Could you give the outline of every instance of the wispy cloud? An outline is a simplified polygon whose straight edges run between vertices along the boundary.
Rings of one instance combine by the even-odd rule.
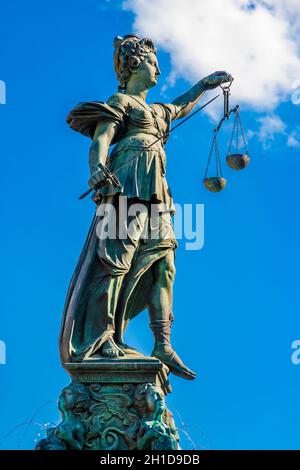
[[[258,131],[249,130],[247,134],[247,138],[257,137],[260,142],[261,142],[264,149],[270,148],[275,139],[276,135],[286,135],[286,125],[278,115],[274,114],[270,114],[261,117],[257,119],[258,124],[259,122],[259,127]]]
[[[299,0],[256,0],[250,1],[238,0],[127,0],[123,2],[123,7],[134,12],[135,20],[134,28],[140,35],[152,37],[160,47],[170,53],[172,65],[172,78],[178,76],[183,77],[191,83],[216,70],[226,69],[235,77],[234,94],[239,101],[257,111],[272,112],[281,101],[291,96],[293,82],[300,79],[300,60],[299,55],[300,39],[300,11]]]
[[[247,133],[248,140],[255,137],[262,143],[262,147],[266,150],[270,148],[275,141],[277,136],[281,135],[284,139],[288,147],[296,148],[300,148],[300,126],[297,126],[292,129],[276,114],[272,113],[260,117],[256,120],[259,125],[258,130],[254,131],[250,129]]]
[[[300,146],[300,130],[299,128],[295,128],[297,129],[293,131],[288,135],[287,141],[287,145],[290,147],[299,148]]]

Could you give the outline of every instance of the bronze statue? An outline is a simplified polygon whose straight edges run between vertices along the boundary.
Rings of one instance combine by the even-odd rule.
[[[72,383],[65,387],[62,391],[58,401],[58,407],[62,417],[62,421],[58,426],[47,430],[47,437],[38,442],[35,450],[82,450],[87,432],[87,428],[82,419],[82,415],[88,410],[89,400],[89,390],[85,385],[77,383]]]
[[[173,318],[172,308],[173,286],[175,273],[174,254],[177,244],[173,230],[172,217],[175,211],[172,195],[166,179],[166,158],[164,147],[172,121],[188,115],[206,91],[233,80],[227,72],[216,72],[201,80],[187,92],[169,104],[160,103],[146,104],[147,91],[157,84],[160,71],[156,55],[156,49],[151,39],[141,39],[135,35],[128,35],[123,38],[118,36],[114,43],[114,66],[120,84],[119,92],[113,95],[105,102],[91,102],[81,103],[69,114],[67,121],[71,128],[92,139],[89,161],[91,174],[89,185],[95,190],[93,198],[97,205],[97,210],[67,294],[60,337],[61,358],[63,363],[83,361],[96,357],[116,358],[139,353],[123,342],[123,334],[128,322],[147,307],[155,343],[152,355],[160,360],[175,374],[188,379],[195,379],[195,374],[182,361],[171,346],[170,335]],[[128,206],[124,217],[118,218],[116,239],[98,236],[102,229],[101,223],[108,207],[113,207],[118,216],[121,212],[124,196]],[[107,181],[99,162],[107,166],[120,182],[120,188]],[[159,224],[154,237],[151,225],[151,210],[154,206],[157,212]],[[123,226],[132,228],[126,238],[119,236]],[[109,149],[112,144],[116,144],[109,155]],[[143,236],[150,230],[151,236]],[[109,183],[101,186],[104,180]],[[135,210],[138,204],[140,211]]]
[[[139,450],[176,450],[180,449],[179,444],[179,438],[171,416],[165,416],[170,414],[165,405],[165,401],[160,389],[153,384],[143,384],[137,387],[135,394],[136,402],[136,406],[143,418],[137,435],[137,441],[136,448]]]
[[[105,450],[109,451],[130,449],[149,450],[166,450],[179,449],[179,436],[172,415],[166,406],[161,388],[154,383],[130,384],[122,385],[117,390],[115,385],[85,384],[74,381],[62,390],[58,403],[62,419],[58,426],[47,429],[46,436],[37,443],[36,450]]]

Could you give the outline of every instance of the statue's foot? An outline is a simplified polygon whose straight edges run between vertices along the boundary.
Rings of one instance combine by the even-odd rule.
[[[105,341],[101,347],[100,352],[103,357],[112,358],[116,358],[120,356],[124,356],[125,354],[122,350],[122,349],[117,346],[113,340],[114,339],[107,339],[109,340]]]
[[[128,354],[139,355],[139,356],[143,354],[141,353],[136,349],[123,342],[120,341],[116,342],[115,340],[116,345],[121,349],[124,355]]]
[[[191,380],[195,379],[196,373],[184,365],[184,364],[180,358],[172,348],[171,346],[156,345],[151,355],[157,358],[167,366],[172,373],[176,375],[186,379]]]
[[[125,353],[121,347],[113,340],[113,342],[117,348],[119,353],[119,356],[125,356]]]

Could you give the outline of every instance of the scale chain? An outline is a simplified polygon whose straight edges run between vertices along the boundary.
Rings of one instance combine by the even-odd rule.
[[[215,133],[214,136],[211,147],[208,160],[204,176],[205,179],[207,176],[208,171],[212,155],[215,144]]]

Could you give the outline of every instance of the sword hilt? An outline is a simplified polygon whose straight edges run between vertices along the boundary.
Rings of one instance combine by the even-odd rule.
[[[79,195],[79,200],[83,199],[87,196],[94,190],[95,190],[99,189],[107,184],[111,183],[114,187],[120,188],[121,186],[119,179],[112,173],[110,171],[107,167],[107,166],[99,162],[98,166],[105,176],[105,179],[101,180],[96,186],[90,188],[80,196]]]

